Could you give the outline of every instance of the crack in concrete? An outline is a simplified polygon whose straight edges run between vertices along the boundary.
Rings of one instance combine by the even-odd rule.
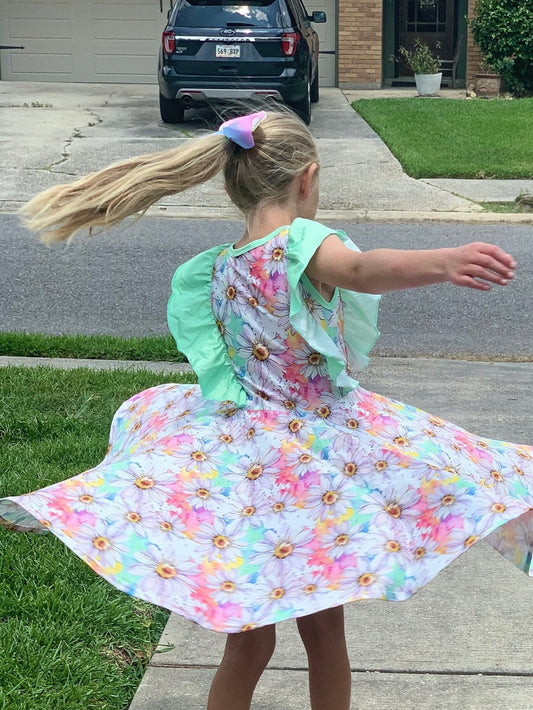
[[[58,164],[64,161],[58,161],[58,163],[54,163],[50,165],[39,167],[23,167],[22,170],[30,171],[40,171],[53,172],[53,174],[73,176],[77,176],[77,173],[66,171],[56,170],[52,170],[53,165]]]
[[[59,171],[53,170],[54,167],[63,164],[70,156],[70,152],[69,150],[74,140],[78,138],[85,138],[86,136],[82,133],[82,129],[78,127],[74,127],[71,135],[65,140],[60,159],[54,162],[49,165],[38,169],[45,170],[49,170],[55,173],[62,173],[65,171]],[[85,109],[89,116],[95,120],[93,121],[89,120],[87,124],[89,127],[93,127],[99,124],[103,123],[103,118],[93,109],[89,108]],[[75,175],[75,173],[66,172],[63,174]]]
[[[425,670],[391,669],[365,668],[351,667],[351,673],[369,673],[411,675],[417,676],[422,675],[438,676],[489,677],[532,677],[533,673],[526,671],[499,671],[477,670],[468,671],[454,670]],[[205,669],[210,670],[218,668],[218,664],[193,664],[181,663],[165,664],[152,662],[149,667],[156,668],[181,669]],[[276,666],[268,666],[267,670],[274,671],[285,671],[308,672],[307,666],[296,667]]]
[[[429,188],[433,188],[451,195],[464,202],[468,202],[473,207],[478,207],[478,210],[472,210],[477,212],[483,209],[480,203],[470,198],[453,191],[453,190],[444,186],[434,184],[423,179],[420,179],[420,184],[423,184]],[[459,206],[454,210],[458,210],[463,205]]]
[[[89,121],[88,124],[89,128],[99,124],[103,123],[103,119],[96,111],[91,109],[87,109],[87,112],[96,120],[93,122]]]
[[[441,185],[436,185],[423,179],[420,179],[420,183],[422,183],[427,186],[447,193],[471,202],[475,202],[475,201],[463,196],[449,188]]]
[[[368,158],[370,159],[355,159],[351,161],[337,164],[321,164],[321,171],[329,169],[334,169],[346,167],[350,167],[356,165],[369,165],[373,166],[377,164],[381,165],[382,164],[386,165],[391,162],[385,158],[381,158],[377,160]],[[401,170],[399,170],[393,165],[394,173],[401,172]]]
[[[81,138],[85,137],[81,132],[81,128],[75,127],[72,132],[71,136],[66,139],[63,148],[60,159],[52,163],[48,166],[41,168],[43,170],[47,169],[54,172],[53,167],[61,164],[65,162],[70,156],[69,149],[73,142],[77,138]]]

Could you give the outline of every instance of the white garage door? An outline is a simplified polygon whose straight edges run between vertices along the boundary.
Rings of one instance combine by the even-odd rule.
[[[156,83],[157,54],[170,0],[56,0],[0,0],[0,45],[23,45],[25,50],[1,50],[0,55],[1,80],[118,83]],[[324,25],[315,25],[321,39],[321,50],[335,52],[335,0],[308,4],[308,12],[318,9],[327,11],[329,21]],[[335,54],[322,54],[320,62],[321,84],[325,86],[335,84]]]
[[[132,82],[151,83],[155,81],[156,60],[161,34],[166,18],[160,11],[159,0],[130,0],[123,2],[108,0],[0,0],[0,45],[24,45],[25,50],[2,50],[2,79],[13,80],[127,83]]]

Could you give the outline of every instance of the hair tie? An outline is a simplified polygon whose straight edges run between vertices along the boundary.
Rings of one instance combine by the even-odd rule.
[[[218,131],[237,144],[243,148],[248,149],[254,147],[253,131],[267,116],[266,110],[231,119],[222,123]]]

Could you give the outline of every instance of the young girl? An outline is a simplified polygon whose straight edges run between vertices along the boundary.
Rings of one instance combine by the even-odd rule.
[[[362,389],[353,374],[364,367],[377,334],[378,293],[445,282],[481,290],[510,283],[514,275],[514,259],[496,246],[480,243],[453,248],[413,251],[381,249],[360,253],[345,236],[314,221],[319,195],[319,158],[309,130],[291,114],[260,112],[224,123],[220,130],[178,149],[139,157],[38,195],[25,207],[29,228],[43,232],[47,241],[62,241],[81,229],[112,225],[144,211],[160,198],[199,184],[223,171],[227,194],[245,215],[244,232],[182,264],[174,276],[168,310],[169,327],[198,376],[199,386],[167,384],[139,393],[121,406],[113,419],[108,454],[95,469],[42,490],[0,501],[3,524],[15,530],[52,531],[96,571],[121,590],[172,610],[209,629],[228,633],[226,651],[211,688],[207,710],[244,710],[250,707],[253,690],[275,647],[275,623],[294,617],[308,654],[312,710],[349,710],[350,673],[343,628],[343,603],[365,598],[406,599],[482,537],[526,571],[530,571],[533,495],[533,447],[482,438],[420,410]]]

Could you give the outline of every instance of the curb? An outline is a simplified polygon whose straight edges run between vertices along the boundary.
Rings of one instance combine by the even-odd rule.
[[[30,368],[45,367],[68,370],[83,368],[95,370],[111,370],[116,369],[137,371],[148,370],[156,372],[163,372],[183,374],[195,374],[189,363],[185,362],[130,360],[117,360],[70,358],[56,358],[25,356],[0,356],[0,367],[26,367]],[[372,355],[370,366],[366,372],[370,372],[372,368],[372,363],[389,363],[404,364],[412,362],[448,363],[450,367],[458,367],[464,365],[497,366],[503,368],[533,368],[533,357],[505,357],[493,358],[485,356],[432,357],[427,355],[419,357],[412,355],[384,355]]]
[[[315,218],[320,221],[363,222],[450,222],[480,224],[500,224],[504,223],[525,224],[533,224],[533,213],[460,212],[442,211],[369,210],[358,208],[337,210],[319,209]],[[160,206],[151,207],[145,215],[181,219],[211,219],[235,221],[242,221],[242,216],[233,209],[221,207],[215,208]]]
[[[389,210],[370,210],[355,208],[334,210],[319,209],[317,213],[317,219],[325,221],[390,223],[395,222],[435,222],[478,224],[533,224],[533,213],[491,212],[411,211]],[[160,217],[172,219],[197,220],[242,221],[242,216],[231,207],[218,207],[174,206],[157,205],[148,209],[145,216],[152,217]],[[26,202],[0,200],[0,214],[15,214]]]
[[[0,356],[0,367],[25,367],[29,368],[46,367],[57,369],[70,370],[85,368],[93,370],[122,370],[139,371],[148,370],[153,372],[187,374],[194,374],[191,366],[187,363],[166,362],[162,361],[99,360],[95,359],[60,358],[32,357],[6,356]]]

